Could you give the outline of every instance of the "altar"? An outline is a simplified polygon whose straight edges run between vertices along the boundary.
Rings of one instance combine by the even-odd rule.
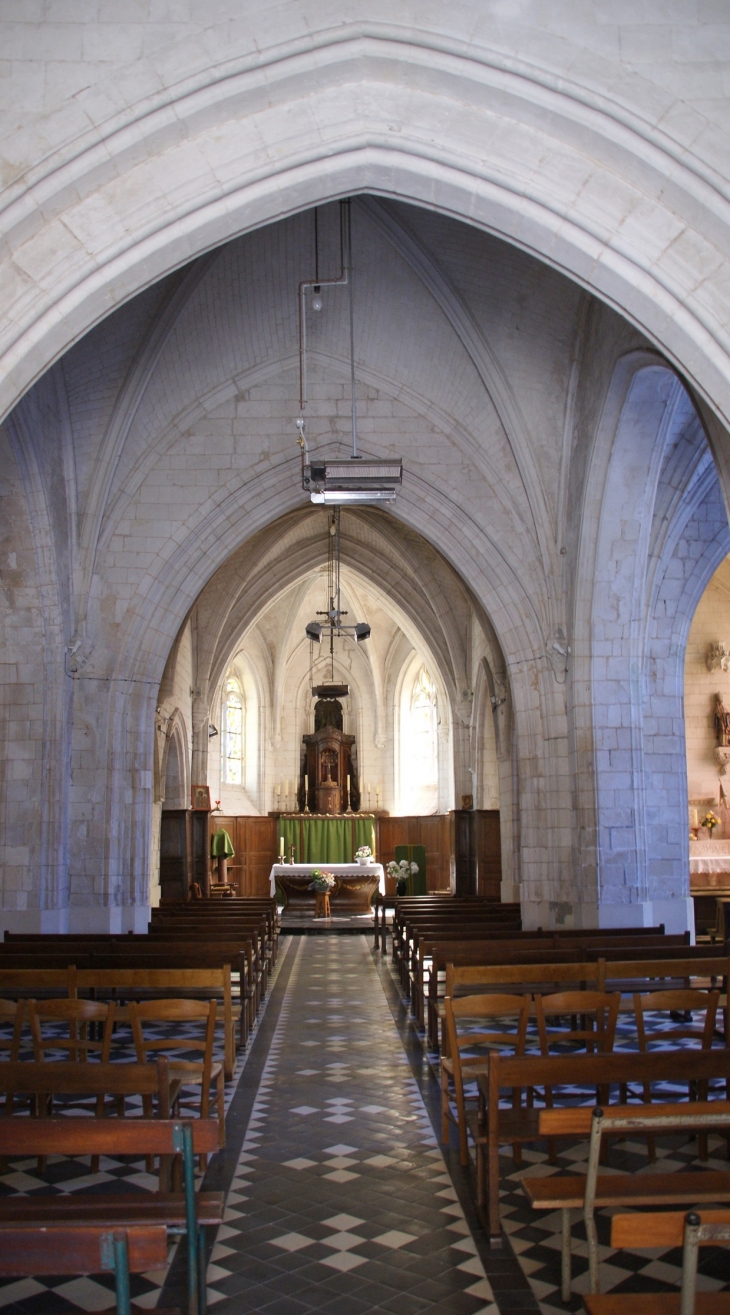
[[[357,863],[324,863],[274,864],[270,874],[270,892],[273,899],[277,884],[284,894],[287,909],[293,911],[314,911],[315,892],[308,889],[314,870],[320,869],[332,874],[336,880],[336,885],[330,896],[333,911],[343,914],[366,914],[370,912],[372,896],[376,889],[385,895],[385,874],[382,864],[374,862],[366,865]]]

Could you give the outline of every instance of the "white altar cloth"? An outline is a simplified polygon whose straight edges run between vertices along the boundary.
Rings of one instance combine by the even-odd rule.
[[[379,891],[381,895],[385,895],[385,875],[383,865],[376,863],[371,863],[366,865],[357,863],[346,864],[316,863],[300,864],[274,864],[271,869],[270,876],[270,894],[272,899],[275,895],[276,879],[278,875],[286,876],[299,875],[310,875],[317,869],[323,870],[335,876],[377,876],[379,881]]]
[[[730,842],[726,840],[700,840],[690,841],[689,864],[691,874],[706,874],[730,872]]]

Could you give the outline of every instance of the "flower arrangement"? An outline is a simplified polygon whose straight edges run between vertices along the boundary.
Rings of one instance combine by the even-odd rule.
[[[712,838],[712,832],[714,828],[720,824],[720,819],[717,818],[711,810],[710,810],[702,820],[701,826],[707,828],[709,833],[709,837]]]
[[[372,858],[372,850],[370,846],[366,845],[362,845],[356,850],[355,855],[356,860],[367,859]]]
[[[399,861],[391,860],[387,865],[386,869],[389,876],[396,879],[396,892],[399,896],[406,894],[408,876],[417,874],[419,870],[418,865],[414,862],[403,859]]]
[[[336,884],[336,878],[330,873],[316,869],[312,872],[312,880],[307,889],[313,890],[319,893],[331,893]]]
[[[386,868],[388,875],[396,879],[407,879],[409,874],[414,875],[418,873],[419,869],[416,863],[403,859],[398,862],[392,859],[388,864]]]

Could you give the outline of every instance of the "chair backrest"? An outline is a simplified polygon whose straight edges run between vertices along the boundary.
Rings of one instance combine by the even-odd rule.
[[[28,1013],[36,1062],[43,1062],[46,1051],[65,1051],[71,1061],[85,1061],[91,1051],[97,1052],[101,1062],[108,1062],[114,1021],[115,1004],[75,999],[54,999],[45,1001],[28,1000]],[[42,1022],[51,1023],[57,1030],[58,1024],[67,1024],[69,1035],[44,1034]],[[88,1032],[89,1023],[103,1023],[103,1040],[89,1039]]]
[[[445,1012],[449,1053],[456,1069],[460,1066],[461,1051],[486,1048],[487,1053],[507,1048],[517,1055],[524,1054],[527,1029],[529,1021],[531,1001],[529,995],[495,994],[481,994],[473,996],[464,996],[454,999],[446,997]],[[473,1026],[488,1021],[495,1025],[488,1030]]]
[[[651,1039],[664,1043],[688,1039],[700,1040],[702,1050],[711,1049],[715,1019],[720,993],[716,990],[681,989],[677,990],[662,990],[644,993],[635,993],[633,999],[639,1051],[646,1052]],[[646,1024],[646,1014],[697,1012],[704,1011],[704,1023],[700,1028],[687,1024],[670,1028],[663,1026],[647,1033]]]
[[[204,1001],[185,999],[165,999],[129,1003],[129,1012],[138,1062],[145,1062],[150,1054],[165,1050],[202,1052],[201,1064],[206,1072],[211,1072],[217,1008],[216,1000]],[[145,1026],[155,1028],[160,1024],[205,1022],[205,1028],[202,1036],[191,1036],[184,1034],[162,1036],[145,1031]]]
[[[550,1055],[550,1045],[581,1042],[587,1052],[610,1053],[613,1049],[621,994],[595,991],[564,991],[550,994],[536,994],[534,1000],[542,1055]],[[577,1017],[581,1019],[582,1026],[548,1027],[546,1020],[564,1016]]]

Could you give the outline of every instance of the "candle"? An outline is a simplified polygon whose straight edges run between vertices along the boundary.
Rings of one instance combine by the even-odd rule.
[[[283,860],[284,854],[284,838],[282,834],[279,839],[279,856],[281,860]]]
[[[351,778],[349,774],[347,776],[347,786],[348,794],[350,790],[350,786]]]

